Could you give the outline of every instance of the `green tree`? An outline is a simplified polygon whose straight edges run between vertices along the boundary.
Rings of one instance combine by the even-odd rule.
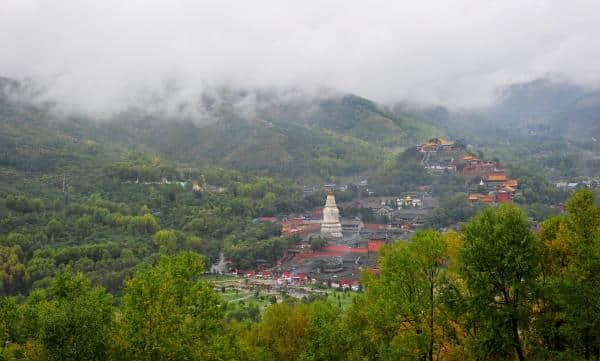
[[[29,237],[21,233],[11,232],[6,238],[3,245],[9,247],[13,247],[17,245],[26,253],[30,253],[33,243]]]
[[[226,305],[219,297],[210,284],[195,280],[203,273],[204,263],[202,257],[192,253],[182,253],[174,256],[163,256],[155,267],[147,267],[137,272],[135,276],[127,282],[123,299],[122,316],[119,323],[119,331],[115,339],[115,354],[121,358],[142,360],[209,359],[215,356],[210,347],[212,338],[218,336],[222,330]]]
[[[322,249],[327,243],[328,242],[324,239],[320,237],[312,237],[310,241],[310,245],[312,250],[314,251],[318,251]]]
[[[264,313],[261,322],[254,327],[250,335],[250,344],[261,348],[273,355],[274,360],[290,361],[299,360],[306,343],[306,338],[309,327],[311,312],[310,307],[302,303],[295,305],[291,305],[286,302],[270,306]]]
[[[330,303],[322,301],[318,301],[310,304],[310,318],[306,335],[306,343],[303,351],[300,357],[302,361],[322,361],[345,360],[345,350],[347,346],[344,343],[344,337],[342,333],[339,312]]]
[[[544,278],[542,283],[545,299],[541,304],[543,312],[538,327],[541,338],[545,341],[546,355],[561,354],[571,357],[582,357],[586,359],[600,358],[600,207],[596,206],[594,194],[586,189],[576,192],[567,203],[568,216],[564,217],[557,217],[544,222],[539,236],[542,243],[542,253],[544,257]]]
[[[142,215],[151,214],[151,209],[146,205],[144,205],[140,208],[139,215]]]
[[[62,234],[64,228],[60,221],[54,218],[48,222],[46,229],[46,234],[53,240],[54,240]]]
[[[106,360],[108,348],[113,325],[113,316],[112,297],[103,288],[90,286],[90,282],[82,274],[72,275],[68,270],[57,275],[50,288],[51,301],[47,302],[41,309],[39,338],[48,360]]]
[[[493,209],[487,209],[481,214],[472,219],[465,227],[463,233],[464,243],[460,253],[460,272],[466,284],[469,294],[468,304],[477,330],[475,338],[476,352],[482,355],[497,355],[501,357],[508,357],[515,354],[520,361],[526,360],[526,348],[525,342],[527,338],[528,324],[532,311],[532,303],[536,296],[536,279],[539,274],[539,259],[536,242],[524,212],[514,205],[502,205]]]
[[[186,237],[183,243],[183,248],[186,250],[191,250],[196,252],[203,253],[206,251],[206,246],[207,246],[205,241],[199,237],[192,235],[187,237]]]
[[[75,222],[75,228],[80,236],[87,236],[91,233],[92,229],[92,220],[90,216],[86,215],[85,216],[79,217]]]
[[[170,230],[160,230],[152,237],[154,244],[159,247],[160,252],[165,253],[171,253],[175,251],[177,247],[177,236],[174,231]]]
[[[24,255],[19,245],[15,245],[11,247],[6,247],[0,246],[0,296],[5,295],[12,295],[24,292],[29,281],[25,265],[23,264]]]
[[[438,360],[444,341],[440,336],[440,331],[444,324],[442,315],[437,311],[441,302],[438,296],[438,291],[445,282],[446,242],[439,232],[427,230],[416,234],[411,243],[398,242],[391,246],[382,249],[380,263],[381,275],[376,277],[366,275],[362,278],[367,291],[352,306],[346,316],[346,326],[350,332],[350,343],[354,345],[354,351],[365,357],[376,357],[389,360],[396,359],[408,359]]]

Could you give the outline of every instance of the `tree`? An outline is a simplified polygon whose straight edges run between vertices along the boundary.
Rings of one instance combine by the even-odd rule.
[[[162,360],[185,359],[208,359],[215,355],[210,352],[211,338],[218,336],[221,330],[226,306],[210,284],[196,281],[197,277],[203,273],[204,264],[202,257],[189,252],[172,256],[162,256],[157,265],[140,270],[132,279],[127,282],[123,299],[122,317],[119,323],[119,331],[115,338],[115,352],[120,356],[117,358]]]
[[[113,324],[113,318],[112,297],[103,288],[90,286],[90,282],[80,273],[74,276],[68,271],[64,271],[56,276],[50,288],[51,301],[45,303],[41,309],[40,320],[40,341],[49,360],[106,360],[109,342]]]
[[[522,361],[526,360],[524,340],[528,329],[528,322],[532,312],[531,303],[535,299],[536,279],[539,274],[539,261],[536,242],[523,211],[514,205],[502,205],[494,209],[488,209],[471,220],[465,227],[463,233],[464,243],[460,253],[460,272],[466,284],[469,294],[468,302],[471,309],[471,315],[477,329],[476,340],[476,352],[482,355],[496,354],[502,357],[508,357],[512,352]]]
[[[377,277],[364,275],[363,280],[367,291],[352,306],[346,316],[346,326],[351,332],[350,344],[353,344],[358,357],[374,357],[384,359],[408,359],[437,360],[444,341],[439,335],[443,323],[442,315],[437,312],[440,302],[437,291],[445,281],[446,243],[441,234],[434,231],[428,230],[417,233],[410,244],[400,242],[382,249],[380,264],[381,275]]]
[[[272,354],[276,360],[291,361],[299,359],[305,345],[310,319],[310,307],[302,303],[293,306],[283,301],[283,303],[272,305],[264,312],[261,322],[255,326],[250,335],[250,344],[256,346],[260,347]]]
[[[569,357],[581,357],[588,359],[600,357],[600,207],[596,206],[593,192],[584,189],[577,192],[567,202],[568,216],[552,218],[543,223],[539,236],[541,243],[541,252],[544,257],[544,277],[541,283],[545,295],[540,312],[544,312],[539,323],[540,336],[545,342],[546,353],[565,354]]]
[[[322,249],[327,243],[327,241],[319,236],[320,237],[312,237],[310,241],[310,245],[312,250],[314,251],[318,251]]]
[[[86,215],[85,216],[79,217],[75,222],[75,227],[79,235],[84,237],[90,234],[92,230],[92,221],[90,216]]]
[[[306,333],[306,344],[299,360],[307,361],[344,360],[344,353],[345,346],[343,343],[343,336],[340,327],[339,311],[334,308],[330,303],[322,301],[317,301],[310,304],[310,319]]]
[[[0,246],[0,296],[5,295],[13,295],[19,293],[24,292],[29,281],[25,266],[23,263],[23,253],[19,245],[15,245],[11,247],[6,247]]]
[[[63,225],[57,219],[53,218],[48,223],[46,229],[46,234],[53,240],[54,240],[62,234],[63,230]]]
[[[15,298],[7,297],[0,297],[0,351],[5,345],[6,342],[11,343],[20,341],[21,337],[20,326],[20,310]]]
[[[207,246],[205,241],[199,237],[192,235],[187,237],[186,237],[183,243],[183,248],[186,250],[191,250],[196,252],[203,253],[206,251],[206,246]]]
[[[17,245],[22,249],[24,253],[29,253],[33,245],[33,243],[28,236],[20,233],[10,232],[6,238],[3,245],[9,247],[13,247]]]
[[[177,236],[174,231],[170,230],[160,230],[152,237],[154,244],[159,247],[161,253],[171,253],[175,251],[177,247]]]
[[[142,215],[151,214],[151,210],[150,209],[147,205],[143,205],[140,209],[139,211],[139,215]]]
[[[130,230],[142,234],[153,234],[159,230],[160,228],[156,219],[153,215],[149,214],[145,214],[143,215],[130,217],[129,221],[127,225]]]

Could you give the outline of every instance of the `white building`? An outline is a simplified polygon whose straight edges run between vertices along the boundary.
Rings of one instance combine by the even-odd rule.
[[[342,239],[342,228],[341,224],[339,220],[339,211],[336,204],[334,193],[328,193],[325,206],[323,210],[323,220],[321,224],[321,234],[324,238],[333,239]]]

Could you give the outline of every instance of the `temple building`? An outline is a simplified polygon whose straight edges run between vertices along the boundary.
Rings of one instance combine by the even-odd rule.
[[[334,194],[330,191],[327,196],[326,202],[325,206],[323,210],[323,219],[321,225],[321,234],[324,238],[331,239],[342,239],[342,227],[339,218],[339,211],[336,204]]]

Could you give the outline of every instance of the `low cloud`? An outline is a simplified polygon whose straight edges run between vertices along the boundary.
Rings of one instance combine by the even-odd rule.
[[[490,101],[498,88],[510,83],[555,74],[588,87],[599,85],[600,31],[600,1],[505,0],[501,1],[462,0],[449,2],[427,0],[417,1],[273,1],[115,0],[4,0],[0,6],[0,75],[21,79],[32,78],[43,83],[50,98],[59,100],[65,107],[96,112],[112,112],[165,94],[178,96],[173,106],[178,106],[187,99],[192,103],[209,89],[230,86],[236,88],[301,88],[313,93],[325,88],[354,93],[382,102],[404,100],[457,106],[481,105]]]

